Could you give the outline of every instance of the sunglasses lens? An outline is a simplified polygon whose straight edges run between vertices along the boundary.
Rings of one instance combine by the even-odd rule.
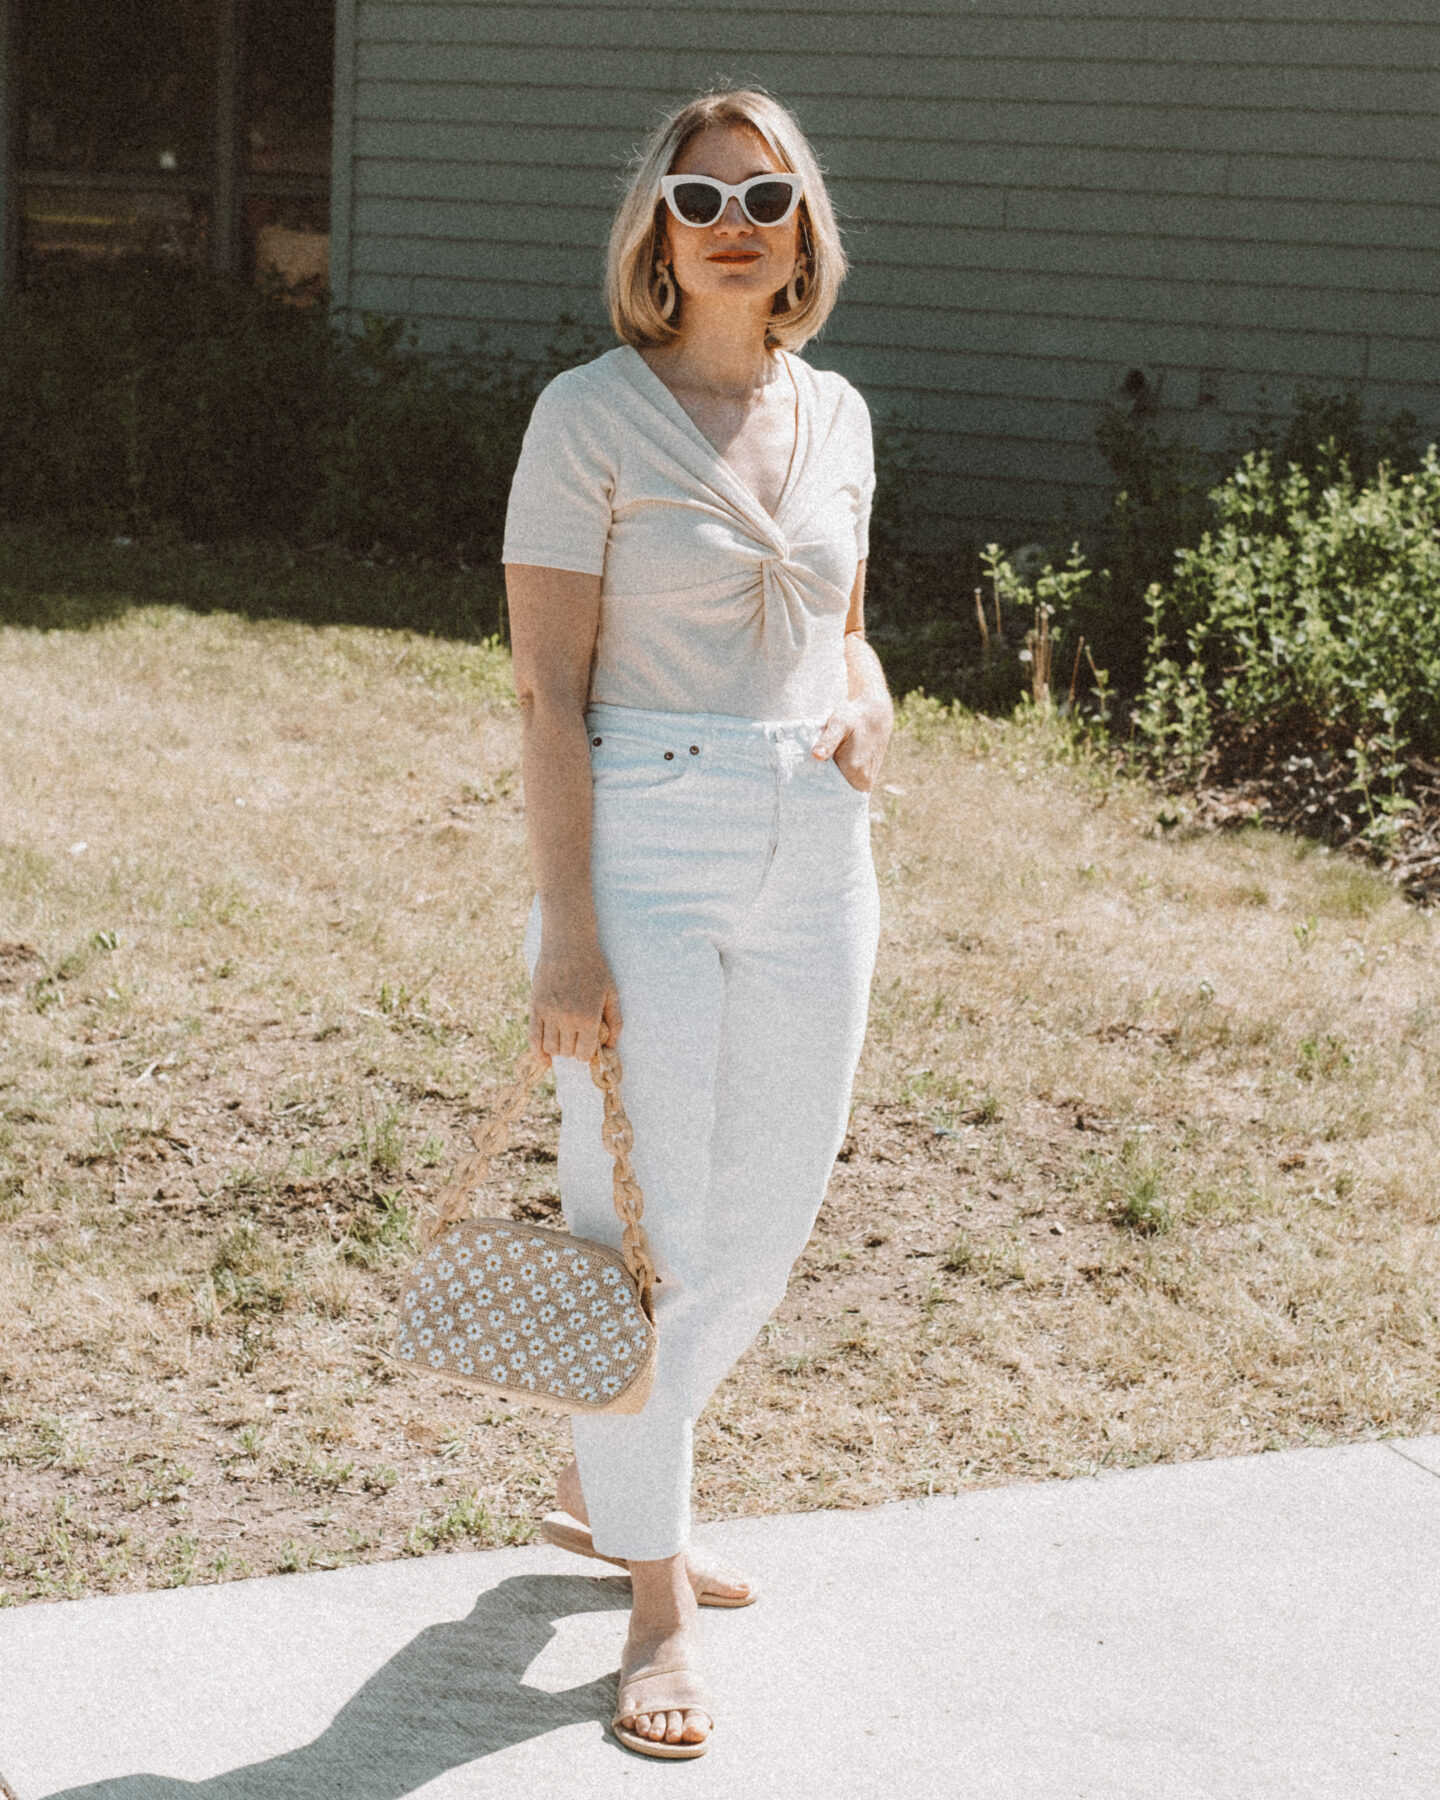
[[[717,190],[707,183],[697,181],[679,184],[673,189],[672,198],[673,204],[680,215],[686,222],[696,226],[711,224],[720,214],[720,196]]]
[[[747,211],[754,222],[763,225],[773,224],[783,218],[791,203],[793,192],[793,183],[778,180],[761,183],[749,188],[745,197]]]

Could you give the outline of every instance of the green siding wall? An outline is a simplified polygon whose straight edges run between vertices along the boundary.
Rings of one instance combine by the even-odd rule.
[[[1216,442],[1268,397],[1283,407],[1297,387],[1360,383],[1373,403],[1413,407],[1428,430],[1440,426],[1440,3],[1429,0],[1227,0],[1155,0],[966,0],[893,7],[848,0],[595,6],[340,0],[335,287],[341,307],[405,313],[433,343],[466,337],[477,321],[499,342],[535,347],[563,309],[604,325],[597,290],[601,250],[627,154],[664,107],[714,82],[760,82],[792,104],[816,142],[844,221],[855,270],[828,330],[807,354],[855,379],[880,417],[893,412],[918,428],[933,501],[954,528],[1012,535],[1054,518],[1067,496],[1086,510],[1107,487],[1093,441],[1096,410],[1137,367],[1160,392],[1163,427]]]

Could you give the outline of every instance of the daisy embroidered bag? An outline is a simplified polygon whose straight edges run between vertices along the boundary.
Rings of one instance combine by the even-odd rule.
[[[624,1228],[622,1251],[563,1232],[506,1219],[472,1217],[472,1199],[547,1066],[529,1052],[514,1084],[500,1095],[490,1118],[474,1134],[475,1151],[459,1165],[422,1229],[423,1254],[404,1279],[394,1350],[400,1362],[476,1386],[485,1392],[563,1413],[634,1414],[644,1407],[654,1378],[657,1348],[652,1295],[655,1272],[643,1226],[643,1197],[629,1160],[634,1136],[620,1099],[622,1067],[617,1051],[603,1044],[589,1066],[604,1096],[602,1139],[614,1162],[613,1203]]]

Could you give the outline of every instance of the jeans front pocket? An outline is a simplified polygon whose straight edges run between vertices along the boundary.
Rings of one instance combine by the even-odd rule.
[[[618,796],[649,793],[677,782],[689,771],[695,756],[688,742],[677,738],[675,743],[667,744],[624,732],[597,730],[590,735],[592,789],[597,796]]]

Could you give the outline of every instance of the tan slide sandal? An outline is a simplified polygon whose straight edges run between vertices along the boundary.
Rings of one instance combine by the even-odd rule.
[[[647,1667],[628,1674],[621,1670],[616,1709],[611,1728],[619,1743],[636,1753],[663,1759],[694,1759],[707,1753],[709,1738],[697,1743],[671,1743],[642,1736],[621,1724],[622,1719],[673,1711],[702,1711],[714,1731],[712,1704],[702,1681],[693,1671],[683,1667],[662,1669]]]
[[[628,1569],[625,1560],[604,1555],[595,1548],[589,1527],[563,1512],[557,1511],[544,1516],[539,1527],[541,1537],[551,1544],[576,1554],[607,1562],[623,1570]],[[751,1605],[759,1596],[758,1589],[747,1581],[748,1593],[742,1597],[724,1595],[703,1587],[696,1592],[697,1603],[702,1606],[734,1609]]]

